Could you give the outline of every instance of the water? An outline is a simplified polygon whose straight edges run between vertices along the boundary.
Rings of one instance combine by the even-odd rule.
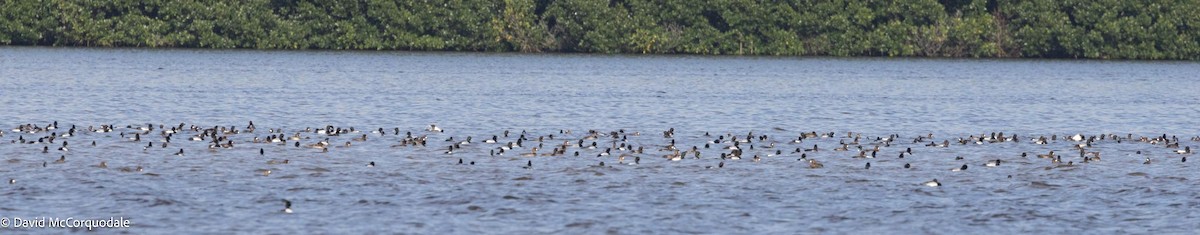
[[[1198,64],[1191,62],[873,59],[653,56],[544,55],[451,53],[201,50],[86,49],[4,47],[0,49],[0,125],[6,133],[0,138],[1,176],[16,182],[4,186],[0,217],[102,219],[122,216],[132,222],[131,229],[96,228],[125,234],[209,231],[244,233],[588,233],[644,234],[649,233],[937,233],[1195,233],[1200,202],[1197,168],[1173,151],[1200,144],[1190,138],[1200,134]],[[566,141],[573,145],[590,131],[627,131],[625,143],[646,148],[638,165],[617,164],[621,150],[597,158],[615,140],[601,135],[596,149],[569,147],[566,156],[521,157],[544,137],[542,155]],[[208,141],[188,141],[200,132],[183,130],[163,149],[159,125],[244,128],[252,120],[258,130],[229,136],[235,146],[210,150]],[[278,127],[288,136],[305,129],[330,126],[357,130],[335,137],[304,132],[304,146],[329,138],[328,153],[313,148],[251,142]],[[874,159],[852,158],[859,151],[833,151],[849,132],[862,133],[861,145],[870,150],[875,138],[898,134],[898,141],[882,148]],[[1065,136],[1079,133],[1090,136],[1110,133],[1135,140],[1097,140],[1088,151],[1102,152],[1103,161],[1084,163]],[[728,142],[701,147],[718,136],[745,138],[749,132],[770,138],[743,144],[744,160],[725,160],[724,168],[713,169]],[[703,158],[669,162],[662,132],[671,128],[679,148],[699,147]],[[514,141],[523,130],[530,139],[501,157],[488,155],[501,145],[481,142],[506,130],[513,134],[500,142]],[[1018,135],[1021,141],[961,145],[955,140],[995,132]],[[1179,137],[1179,149],[1136,141],[1139,136],[1156,137],[1165,134]],[[820,145],[822,150],[804,155],[822,162],[825,168],[810,169],[793,150]],[[395,147],[407,133],[428,136],[426,147]],[[17,144],[66,131],[74,124],[78,129],[76,136],[56,138],[54,143]],[[26,123],[44,127],[56,120],[59,129],[30,133],[10,130]],[[835,136],[790,143],[803,132],[835,132]],[[56,233],[72,229],[2,228],[13,232]],[[156,128],[138,141],[127,140],[148,122]],[[1052,150],[1062,155],[1064,164],[1034,157]],[[474,142],[445,155],[446,147],[472,136]],[[113,132],[97,133],[84,130],[107,124],[118,126]],[[1035,145],[1030,138],[1057,135],[1048,145]],[[282,214],[283,198],[293,202],[294,214]],[[926,187],[920,183],[937,178],[943,187]],[[949,139],[947,149],[925,145]],[[425,132],[429,124],[436,124],[446,132]],[[995,158],[1004,162],[996,168],[982,165]],[[898,159],[904,148],[912,148],[915,154]],[[929,134],[934,137],[915,144],[912,139]],[[965,163],[971,168],[962,172],[949,171]],[[69,141],[69,153],[55,150]],[[370,132],[383,127],[385,136]]]

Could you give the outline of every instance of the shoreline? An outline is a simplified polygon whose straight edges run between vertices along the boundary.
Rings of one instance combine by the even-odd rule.
[[[116,50],[157,50],[170,51],[175,50],[182,51],[276,52],[319,53],[380,53],[389,54],[400,53],[421,54],[425,53],[436,54],[472,54],[526,56],[538,56],[542,55],[557,56],[602,57],[659,58],[675,57],[694,58],[737,58],[760,59],[802,60],[813,59],[846,60],[890,60],[894,59],[903,60],[954,61],[1067,61],[1090,62],[1138,62],[1195,63],[1200,61],[1181,59],[1112,59],[1090,58],[1018,57],[940,57],[918,56],[841,56],[819,55],[748,55],[714,54],[664,53],[600,53],[578,52],[530,52],[508,51],[466,51],[444,50],[386,50],[340,49],[269,49],[247,48],[214,48],[192,47],[140,47],[118,46],[64,46],[42,45],[0,45],[0,49],[7,48],[52,49]]]

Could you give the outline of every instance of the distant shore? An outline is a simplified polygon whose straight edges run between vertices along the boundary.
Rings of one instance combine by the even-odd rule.
[[[59,2],[13,2],[0,9],[0,45],[27,45],[104,47],[299,49],[513,52],[568,52],[572,53],[912,57],[1145,59],[1154,60],[1200,60],[1200,18],[1195,17],[1200,5],[1156,0],[1149,4],[1126,2],[1068,2],[1043,0],[1015,2],[982,0],[873,2],[863,1],[829,2],[663,1],[629,0],[593,2],[513,0],[495,1],[468,0],[454,3],[373,1],[329,2],[218,1],[210,4],[189,1],[158,3],[75,0]]]

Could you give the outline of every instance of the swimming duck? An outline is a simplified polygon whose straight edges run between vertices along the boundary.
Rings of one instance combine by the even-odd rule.
[[[1190,146],[1184,146],[1186,147],[1182,150],[1175,150],[1175,153],[1178,154],[1191,154],[1192,152],[1190,148]]]
[[[834,149],[834,151],[848,151],[848,144],[842,144],[842,146]]]
[[[292,202],[286,199],[282,199],[285,205],[285,208],[281,211],[284,213],[289,213],[287,214],[293,213],[293,211],[291,207],[292,206]]]
[[[681,161],[683,158],[681,154],[669,154],[665,156],[663,156],[667,158],[671,161]]]
[[[964,164],[960,167],[952,169],[952,171],[956,172],[960,171],[964,171],[968,169],[968,168],[967,164]]]
[[[739,160],[741,159],[740,154],[729,154],[730,156],[729,155],[728,159],[733,160]]]
[[[534,157],[538,156],[537,153],[537,151],[540,149],[537,147],[533,147],[530,153],[524,153],[519,156],[526,157]]]
[[[923,185],[931,187],[938,187],[942,185],[937,179],[933,179],[933,180],[922,183]]]
[[[989,161],[985,164],[985,166],[990,167],[995,167],[999,165],[1000,165],[1001,161],[1000,159],[995,159],[997,160]]]
[[[808,159],[809,167],[814,169],[817,168],[822,168],[824,165],[821,163],[813,159]]]

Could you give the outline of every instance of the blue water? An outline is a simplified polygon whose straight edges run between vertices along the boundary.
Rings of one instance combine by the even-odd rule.
[[[3,186],[0,217],[128,218],[131,228],[96,228],[102,232],[153,233],[200,231],[247,233],[461,233],[518,234],[537,233],[596,234],[717,233],[721,234],[866,233],[1002,234],[1031,233],[1196,233],[1200,190],[1195,189],[1196,167],[1174,151],[1200,145],[1193,137],[1200,135],[1199,65],[1193,62],[793,58],[749,57],[556,55],[381,52],[109,49],[0,47],[0,159],[0,176],[16,181]],[[202,131],[181,130],[164,149],[162,130],[181,124],[200,130],[217,126],[244,131],[226,136],[234,147],[209,149],[210,141],[188,141]],[[1134,138],[1096,140],[1086,151],[1102,153],[1103,161],[1084,163],[1067,135],[1111,135]],[[729,141],[702,146],[720,136],[744,138],[749,134],[768,137],[741,144],[744,160],[721,160]],[[1017,134],[1020,141],[958,144],[957,139],[994,133]],[[681,151],[697,146],[701,159],[666,160],[672,139]],[[289,137],[300,132],[301,145],[253,142],[273,134],[273,128]],[[566,141],[566,156],[521,157],[539,144],[544,155]],[[71,228],[1,228],[22,233],[60,233]],[[425,146],[398,146],[408,133],[427,137]],[[524,145],[492,157],[503,143],[513,142],[525,131]],[[576,145],[591,129],[605,135],[583,141],[598,144],[595,150]],[[860,145],[869,150],[880,144],[877,158],[854,158]],[[1148,141],[1165,134],[1178,138],[1178,148]],[[335,136],[313,133],[328,126],[356,130]],[[24,123],[44,127],[58,121],[58,130],[19,130]],[[1061,164],[1035,157],[1052,150],[1063,156]],[[614,143],[644,147],[642,154],[614,149]],[[792,143],[803,132],[835,133]],[[621,154],[639,158],[640,165],[617,164]],[[469,137],[474,141],[446,155],[446,148]],[[104,134],[85,130],[111,124],[118,128]],[[846,132],[862,137],[846,151],[832,150],[854,140]],[[328,138],[328,152],[306,146]],[[1030,141],[1037,136],[1057,137],[1044,146]],[[821,161],[825,167],[812,169],[799,157]],[[284,198],[293,202],[294,213],[282,213]],[[937,178],[943,187],[926,187],[920,183]],[[874,139],[898,134],[890,146]],[[950,147],[926,147],[926,143],[951,141]],[[999,167],[984,167],[986,160],[1002,159]],[[793,152],[819,144],[820,152]],[[73,124],[77,135],[61,137]],[[496,134],[500,144],[482,143]],[[431,123],[446,132],[425,131]],[[671,127],[677,131],[668,139],[662,134]],[[606,134],[625,130],[616,140]],[[252,120],[258,129],[244,132]],[[914,154],[897,158],[908,147]],[[57,135],[53,143],[38,138]],[[951,172],[966,163],[968,171]],[[68,141],[69,151],[56,150]],[[151,132],[136,128],[152,124]],[[934,135],[915,144],[916,137]]]

